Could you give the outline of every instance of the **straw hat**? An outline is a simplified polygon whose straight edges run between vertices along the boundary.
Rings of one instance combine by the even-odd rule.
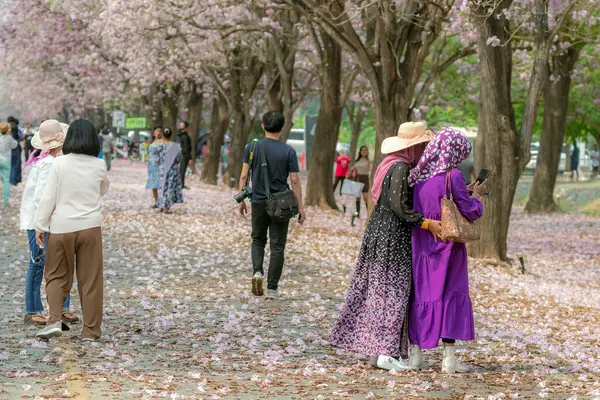
[[[42,150],[43,154],[52,149],[59,147],[63,145],[65,138],[63,127],[57,120],[46,120],[40,125],[39,130],[34,136],[31,141],[31,144],[34,148]]]
[[[425,122],[406,122],[401,125],[396,136],[386,138],[382,143],[381,148],[381,154],[389,154],[411,147],[420,143],[428,142],[432,140],[434,135],[431,131],[427,130],[427,126]]]

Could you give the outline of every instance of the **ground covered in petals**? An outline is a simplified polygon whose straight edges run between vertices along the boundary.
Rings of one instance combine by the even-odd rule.
[[[294,223],[289,236],[286,264],[280,287],[283,298],[271,302],[250,294],[249,222],[235,217],[232,190],[202,185],[195,176],[188,183],[193,189],[184,192],[185,203],[168,216],[150,210],[150,194],[144,191],[145,165],[118,161],[110,175],[112,186],[105,203],[104,247],[105,265],[105,311],[102,341],[93,344],[78,340],[81,324],[75,324],[63,337],[45,342],[34,339],[35,329],[22,326],[25,279],[28,266],[27,236],[18,230],[19,187],[13,192],[12,206],[2,209],[0,227],[0,399],[97,399],[273,399],[338,398],[421,399],[600,398],[600,218],[576,214],[530,217],[517,208],[513,214],[509,247],[514,259],[525,257],[524,274],[518,262],[509,265],[470,261],[471,295],[474,303],[477,339],[459,352],[463,361],[474,366],[474,372],[457,377],[440,374],[441,351],[425,352],[430,368],[422,372],[389,373],[371,369],[360,355],[338,352],[327,344],[328,333],[341,305],[359,249],[364,224],[351,228],[348,216],[309,209],[309,223],[302,229]],[[80,314],[78,295],[75,288],[71,301]]]

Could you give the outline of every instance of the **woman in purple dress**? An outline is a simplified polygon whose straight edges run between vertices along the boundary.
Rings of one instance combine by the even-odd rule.
[[[401,126],[397,136],[383,140],[382,153],[387,155],[376,171],[372,192],[373,201],[376,205],[367,227],[356,266],[340,316],[330,335],[330,343],[336,347],[369,356],[371,364],[379,368],[401,370],[411,369],[398,358],[408,355],[408,330],[407,326],[409,297],[411,289],[411,229],[418,225],[425,234],[432,235],[424,229],[440,234],[440,222],[426,220],[412,209],[412,193],[407,181],[410,169],[417,163],[427,143],[433,136],[431,132],[426,130],[424,123],[406,123]]]
[[[421,349],[436,348],[441,338],[444,348],[442,371],[450,373],[459,372],[467,372],[469,368],[458,363],[455,356],[455,340],[474,340],[475,336],[472,306],[469,294],[467,256],[466,245],[462,243],[437,241],[429,234],[419,229],[412,229],[412,247],[413,293],[410,300],[409,323],[409,333],[411,344],[409,366],[419,369],[423,361]],[[480,199],[484,192],[485,183],[468,188],[463,175],[456,167],[467,158],[471,151],[471,144],[461,132],[444,127],[430,142],[417,165],[411,172],[408,183],[414,187],[414,210],[427,218],[441,221],[441,201],[446,191],[451,190],[455,202],[461,214],[470,221],[474,221],[481,217],[483,209]],[[449,183],[447,187],[446,174],[449,174]],[[469,189],[473,190],[473,195],[469,195]]]

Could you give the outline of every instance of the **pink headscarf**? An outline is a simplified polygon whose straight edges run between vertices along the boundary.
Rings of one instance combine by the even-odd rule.
[[[472,149],[471,143],[462,132],[451,128],[444,128],[435,135],[433,140],[429,143],[416,167],[411,172],[409,178],[409,185],[413,186],[432,177],[457,167],[468,157]]]
[[[425,143],[420,143],[410,147],[387,155],[383,161],[379,165],[375,174],[372,190],[372,197],[375,204],[377,204],[383,189],[383,182],[388,171],[393,164],[400,162],[405,163],[411,166],[411,168],[418,163],[424,150]]]

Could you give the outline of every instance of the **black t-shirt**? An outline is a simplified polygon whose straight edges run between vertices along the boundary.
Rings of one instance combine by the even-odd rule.
[[[256,203],[266,202],[267,198],[264,182],[263,172],[261,166],[261,148],[264,148],[266,158],[270,192],[277,193],[285,190],[289,188],[288,183],[289,174],[299,172],[298,160],[295,150],[286,144],[276,139],[267,138],[255,143],[252,165],[252,186],[253,192],[251,202]],[[248,144],[246,147],[243,161],[245,164],[249,163],[250,149],[252,144]]]

